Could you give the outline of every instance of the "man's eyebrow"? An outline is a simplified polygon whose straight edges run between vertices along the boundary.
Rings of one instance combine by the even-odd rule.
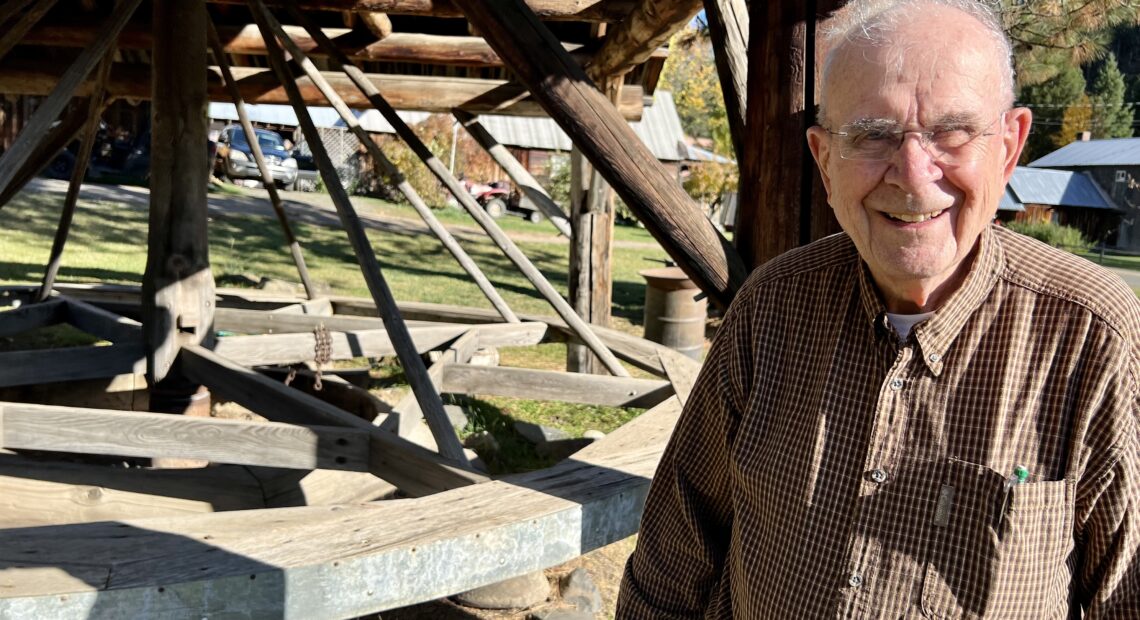
[[[899,129],[900,125],[897,121],[887,118],[859,118],[845,125],[850,129],[867,131],[868,130],[880,130],[893,131]]]
[[[980,119],[976,113],[968,112],[956,112],[943,115],[927,126],[934,127],[939,127],[962,126],[974,125],[978,123]]]

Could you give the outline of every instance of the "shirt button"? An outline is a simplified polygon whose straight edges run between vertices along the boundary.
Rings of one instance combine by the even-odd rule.
[[[862,587],[863,580],[862,576],[858,574],[853,574],[848,578],[848,583],[851,587],[856,588]]]
[[[870,472],[870,479],[874,482],[880,484],[886,481],[888,477],[887,473],[881,469],[875,469]]]
[[[903,380],[898,378],[894,378],[889,384],[891,389],[895,391],[899,391],[903,388],[904,384]]]
[[[936,353],[931,353],[928,357],[929,362],[933,363],[937,363],[941,361],[942,357],[941,355]]]

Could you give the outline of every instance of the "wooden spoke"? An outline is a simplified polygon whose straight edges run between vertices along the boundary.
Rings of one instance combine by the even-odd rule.
[[[0,312],[0,337],[9,337],[39,328],[54,325],[65,321],[67,316],[66,303],[60,299],[54,299],[41,303],[24,305],[16,309]]]
[[[443,369],[442,391],[449,393],[476,394],[601,405],[649,408],[657,405],[673,395],[673,390],[668,381],[612,377],[517,368],[472,366],[460,364],[446,364]]]
[[[122,374],[145,372],[145,353],[142,345],[137,342],[108,346],[94,346],[6,352],[0,353],[0,387],[112,377]]]

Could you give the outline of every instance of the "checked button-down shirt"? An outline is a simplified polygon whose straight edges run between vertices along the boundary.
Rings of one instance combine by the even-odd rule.
[[[885,309],[851,241],[841,234],[780,256],[754,273],[727,315],[652,483],[637,549],[627,565],[618,607],[618,618],[1072,618],[1140,618],[1140,446],[1137,439],[1140,360],[1140,301],[1119,279],[1089,263],[1000,228],[984,231],[967,279],[942,308],[900,342],[885,320]]]

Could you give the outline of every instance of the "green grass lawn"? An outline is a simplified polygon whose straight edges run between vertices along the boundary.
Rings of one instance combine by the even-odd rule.
[[[142,205],[119,202],[80,200],[58,278],[58,282],[140,284],[146,261],[147,213]],[[495,434],[503,450],[493,464],[495,472],[526,470],[550,465],[513,430],[512,421],[521,420],[558,427],[577,437],[588,428],[609,432],[638,414],[639,410],[492,397],[469,399],[470,423],[460,434],[489,430]],[[397,299],[488,308],[492,307],[439,241],[430,235],[371,230],[367,232],[387,281]],[[210,258],[215,278],[221,283],[244,276],[300,282],[277,223],[273,217],[213,212],[209,221]],[[63,193],[22,193],[4,208],[10,225],[0,231],[0,284],[40,282],[63,200]],[[645,285],[637,271],[658,266],[668,256],[643,229],[621,226],[615,228],[615,240],[636,243],[614,248],[612,265],[614,326],[636,334],[641,332]],[[294,229],[313,279],[337,295],[370,297],[343,230],[294,220]],[[477,236],[459,241],[516,313],[556,315],[548,303],[488,239]],[[520,236],[519,246],[559,292],[566,296],[569,246],[548,222],[533,224],[519,218],[505,217],[498,220],[504,230]],[[565,369],[565,344],[553,343],[533,347],[505,348],[501,351],[502,365],[547,369]],[[420,221],[412,208],[373,199],[353,197],[359,212]],[[470,217],[456,208],[436,211],[445,225],[476,226]],[[226,186],[214,189],[214,195],[258,197],[258,190]],[[40,339],[61,337],[53,332],[9,344],[36,349]]]
[[[1095,263],[1108,267],[1131,270],[1140,272],[1140,256],[1134,256],[1114,254],[1107,254],[1102,258],[1098,252],[1084,252],[1079,255]]]

